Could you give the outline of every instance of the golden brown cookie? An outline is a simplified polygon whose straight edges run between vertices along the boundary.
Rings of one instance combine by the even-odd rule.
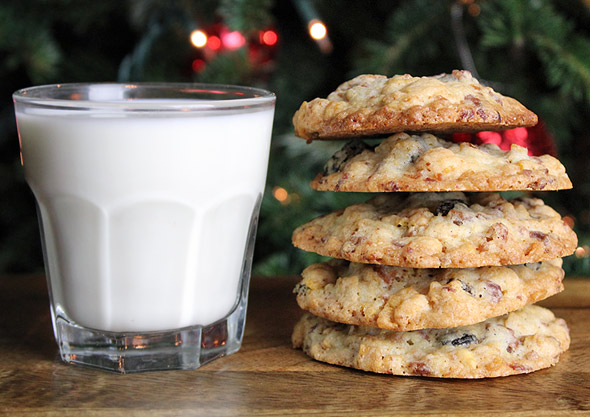
[[[420,268],[456,268],[510,265],[544,261],[572,254],[577,244],[577,237],[570,227],[565,224],[557,212],[537,198],[519,198],[508,201],[496,193],[471,193],[452,192],[448,193],[383,193],[363,204],[356,204],[330,214],[319,217],[297,228],[292,235],[293,244],[300,249],[353,262]]]
[[[510,151],[504,151],[495,145],[484,145],[478,146],[468,143],[459,144],[446,141],[431,134],[411,135],[404,133],[399,133],[386,139],[374,148],[366,145],[362,141],[351,140],[329,160],[322,173],[316,176],[311,185],[313,189],[325,191],[369,192],[414,191],[493,191],[516,190],[555,190],[572,188],[571,183],[562,164],[555,158],[549,155],[539,157],[529,156],[526,149],[514,144]]]
[[[299,306],[315,315],[336,322],[401,331],[417,330],[428,328],[446,328],[473,324],[514,311],[555,294],[563,290],[563,279],[562,260],[558,258],[546,262],[512,266],[501,266],[476,268],[422,269],[352,263],[340,259],[308,266],[302,273],[302,279],[295,289]]]
[[[483,86],[467,71],[454,70],[451,74],[444,74],[428,77],[413,77],[409,75],[397,75],[391,78],[380,75],[361,75],[341,85],[325,99],[317,98],[309,102],[304,102],[294,116],[293,121],[296,135],[309,140],[320,139],[333,139],[411,131],[447,132],[497,130],[523,126],[534,126],[537,122],[537,116],[516,100],[502,95],[487,87]]]
[[[550,310],[534,305],[530,305],[520,310],[473,325],[448,329],[433,329],[408,332],[399,332],[374,328],[339,324],[306,313],[296,325],[292,337],[293,347],[300,348],[311,357],[319,361],[378,373],[448,378],[485,378],[527,373],[555,365],[559,360],[560,355],[568,349],[570,342],[569,331],[564,320],[555,317]]]

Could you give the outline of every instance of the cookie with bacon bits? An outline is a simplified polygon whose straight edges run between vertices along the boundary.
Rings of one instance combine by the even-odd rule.
[[[453,132],[472,132],[486,130],[500,130],[517,127],[535,126],[538,119],[536,115],[515,99],[505,96],[481,84],[469,71],[455,70],[450,74],[425,77],[414,77],[408,74],[389,77],[381,75],[363,74],[342,84],[325,98],[316,98],[309,102],[303,102],[293,119],[296,135],[307,140],[322,139],[336,139],[395,133],[404,131]]]
[[[302,279],[295,288],[298,305],[317,316],[336,322],[401,331],[416,330],[430,328],[445,328],[469,325],[516,310],[562,291],[564,272],[561,266],[563,261],[559,258],[549,261],[522,265],[451,269],[422,269],[354,263],[334,259],[330,261],[311,265],[302,272]]]
[[[428,192],[424,193],[382,193],[365,203],[352,205],[346,208],[314,219],[296,229],[292,236],[292,242],[298,248],[325,256],[361,263],[419,268],[460,268],[511,265],[544,261],[573,254],[577,244],[577,236],[556,211],[539,199],[526,197],[507,200],[497,193]]]
[[[529,156],[526,148],[514,144],[508,152],[492,144],[478,146],[470,143],[457,144],[430,134],[417,134],[399,133],[384,140],[376,147],[370,146],[359,140],[351,140],[327,162],[322,173],[318,174],[311,184],[313,189],[323,191],[368,192],[383,192],[406,191],[416,192],[433,191],[496,191],[519,190],[558,190],[571,188],[572,184],[563,165],[551,155]]]
[[[292,343],[295,348],[301,348],[307,355],[319,361],[376,373],[399,375],[447,378],[486,378],[528,373],[555,365],[563,353],[569,348],[570,342],[569,330],[564,320],[556,317],[547,308],[531,305],[517,311],[476,324],[448,329],[435,329],[401,332],[370,327],[340,324],[306,313],[295,326],[292,336]]]

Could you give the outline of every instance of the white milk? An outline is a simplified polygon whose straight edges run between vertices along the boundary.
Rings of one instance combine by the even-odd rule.
[[[267,167],[273,112],[272,106],[243,114],[197,117],[142,115],[127,116],[99,115],[92,118],[36,109],[17,114],[25,175],[37,199],[43,226],[47,270],[51,278],[51,290],[56,311],[85,327],[109,331],[153,331],[210,324],[226,316],[236,302],[248,229],[254,208],[263,190]]]

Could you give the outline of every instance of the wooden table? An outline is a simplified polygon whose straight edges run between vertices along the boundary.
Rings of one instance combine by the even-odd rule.
[[[42,276],[0,277],[0,416],[85,416],[286,415],[380,416],[385,415],[443,415],[488,416],[492,414],[519,416],[590,415],[590,279],[566,278],[566,291],[543,302],[568,321],[571,329],[572,344],[557,366],[531,374],[484,380],[447,380],[379,375],[318,363],[290,347],[290,332],[299,312],[291,290],[297,279],[283,277],[254,279],[252,285],[245,339],[240,353],[213,362],[195,371],[173,371],[125,375],[114,374],[64,364],[59,360],[50,322],[45,284]]]

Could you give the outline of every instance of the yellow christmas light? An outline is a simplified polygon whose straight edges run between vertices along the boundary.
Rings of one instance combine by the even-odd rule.
[[[320,40],[324,39],[327,35],[327,30],[326,26],[319,20],[315,19],[311,21],[310,20],[308,27],[310,35],[314,40]]]
[[[275,199],[282,203],[286,203],[289,197],[287,190],[281,187],[278,186],[273,188],[273,195]]]
[[[584,258],[589,256],[590,254],[590,247],[586,245],[578,247],[577,247],[575,251],[575,256],[578,258]]]
[[[195,30],[191,33],[190,38],[191,42],[195,47],[200,48],[204,47],[207,43],[207,36],[203,31],[199,30]]]

